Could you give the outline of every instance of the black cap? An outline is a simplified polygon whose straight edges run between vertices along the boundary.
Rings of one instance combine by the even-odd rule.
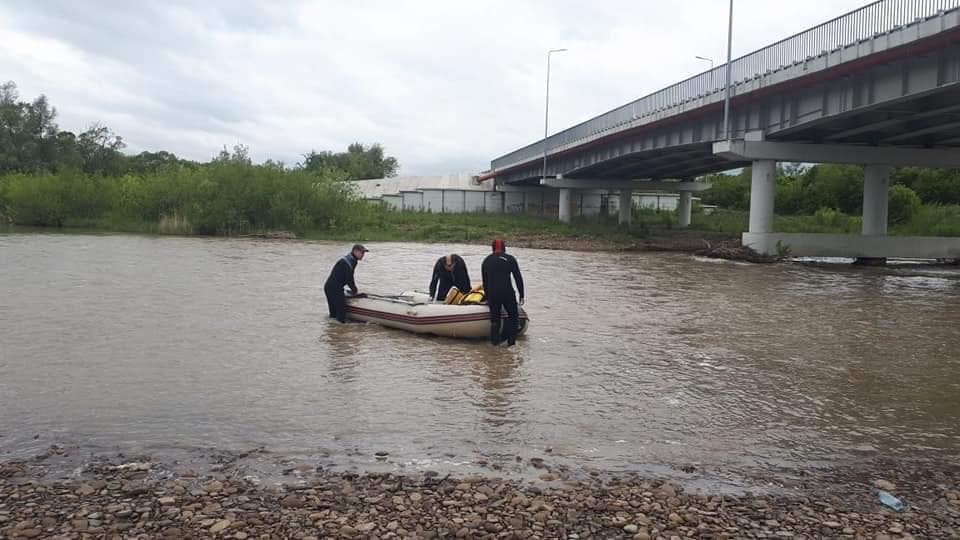
[[[359,250],[363,252],[368,252],[370,251],[361,244],[356,244],[352,246],[351,252],[354,251]]]

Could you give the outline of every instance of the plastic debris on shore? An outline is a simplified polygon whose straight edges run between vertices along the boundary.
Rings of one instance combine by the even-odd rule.
[[[881,503],[898,512],[903,511],[904,507],[904,503],[899,499],[893,495],[886,491],[882,490],[878,490],[878,496]]]

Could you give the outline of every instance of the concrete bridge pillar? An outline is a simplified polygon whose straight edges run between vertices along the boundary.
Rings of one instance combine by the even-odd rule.
[[[888,210],[888,195],[890,167],[882,165],[867,165],[865,168],[862,222],[862,235],[875,236],[885,236],[887,232]]]
[[[621,189],[619,193],[619,224],[630,226],[632,217],[632,190],[625,189]]]
[[[561,188],[559,191],[559,219],[561,222],[568,223],[571,221],[571,189],[567,188]]]
[[[679,196],[678,214],[679,214],[679,228],[685,228],[689,227],[691,221],[692,205],[692,194],[688,191],[680,191]]]
[[[770,160],[757,160],[752,163],[749,227],[749,233],[773,233],[776,175],[776,161]]]

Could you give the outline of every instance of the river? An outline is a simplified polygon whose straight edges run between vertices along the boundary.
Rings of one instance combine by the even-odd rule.
[[[321,462],[332,468],[469,471],[524,474],[522,464],[536,455],[565,470],[698,477],[744,486],[752,474],[837,466],[871,456],[905,459],[956,460],[960,446],[960,269],[909,265],[874,268],[805,264],[753,265],[662,253],[595,253],[514,249],[527,283],[528,334],[513,348],[415,335],[367,324],[341,325],[327,318],[322,286],[330,267],[349,247],[346,243],[105,235],[0,233],[0,460],[23,459],[58,444],[79,460],[103,455],[146,456],[192,466],[245,459],[245,473],[269,476],[299,461]],[[355,274],[361,291],[387,293],[427,286],[435,258],[454,250],[466,259],[474,282],[489,247],[482,245],[375,243]]]

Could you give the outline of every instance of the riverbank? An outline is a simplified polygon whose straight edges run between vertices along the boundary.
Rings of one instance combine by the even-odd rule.
[[[350,226],[322,229],[311,229],[297,233],[285,230],[250,231],[235,236],[275,240],[310,240],[356,242],[399,242],[487,244],[495,237],[505,238],[509,247],[582,251],[661,251],[694,252],[724,243],[739,243],[739,234],[703,229],[680,229],[672,226],[641,221],[628,228],[619,226],[613,221],[594,219],[565,224],[541,217],[531,216],[480,214],[468,215],[383,212]],[[94,220],[67,221],[63,227],[26,227],[9,225],[0,229],[9,232],[118,233],[151,234],[166,234],[153,224],[136,222],[118,222]],[[192,236],[187,229],[171,235],[178,236]]]
[[[739,250],[740,235],[748,228],[748,213],[744,211],[715,209],[710,213],[694,212],[689,228],[680,229],[675,212],[635,208],[631,226],[620,226],[615,216],[598,216],[574,219],[573,223],[562,223],[550,216],[470,213],[460,214],[395,211],[361,201],[351,201],[335,205],[337,213],[324,220],[302,220],[293,225],[280,220],[268,225],[249,218],[227,225],[212,225],[195,222],[185,214],[161,215],[160,220],[126,217],[121,213],[109,213],[99,217],[73,217],[68,214],[55,220],[14,218],[15,212],[5,216],[0,204],[0,223],[6,222],[6,230],[28,230],[82,232],[112,232],[185,236],[206,235],[276,239],[330,240],[348,242],[402,242],[486,244],[494,237],[505,238],[510,246],[585,251],[667,251],[696,253],[722,246],[726,253]],[[799,233],[860,234],[860,218],[829,210],[822,210],[810,216],[776,216],[774,226],[776,232]],[[959,214],[948,207],[924,207],[913,222],[892,227],[892,235],[936,236],[958,234],[951,224]],[[750,260],[754,257],[734,253],[734,258]],[[33,223],[33,227],[23,228],[26,223]]]
[[[834,471],[806,481],[788,493],[753,495],[689,492],[669,481],[631,477],[562,481],[545,467],[540,481],[527,483],[490,476],[446,477],[432,472],[411,474],[331,472],[307,463],[292,468],[290,483],[266,487],[228,474],[202,475],[185,468],[172,471],[147,458],[102,460],[84,466],[73,479],[46,479],[43,454],[32,460],[0,464],[0,537],[9,538],[255,538],[574,538],[861,538],[876,539],[957,537],[960,526],[960,501],[956,471],[927,467],[887,470],[884,479],[863,471]],[[907,504],[900,513],[877,502],[877,487],[896,492]]]

